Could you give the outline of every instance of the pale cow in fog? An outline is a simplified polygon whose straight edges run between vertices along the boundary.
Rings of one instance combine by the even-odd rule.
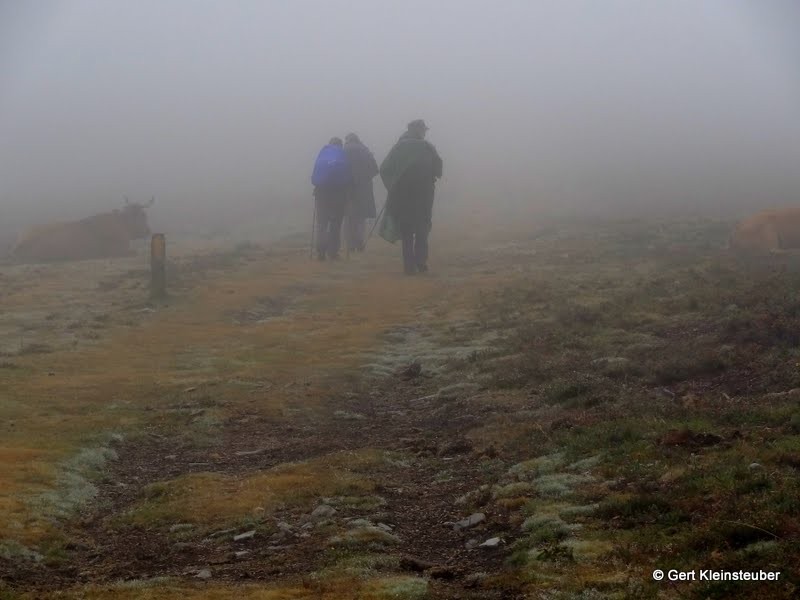
[[[766,253],[792,249],[800,249],[800,206],[762,211],[738,223],[729,239],[729,246],[730,250],[752,253]]]

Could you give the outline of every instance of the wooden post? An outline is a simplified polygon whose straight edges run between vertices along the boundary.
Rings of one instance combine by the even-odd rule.
[[[151,242],[151,297],[157,300],[166,299],[166,248],[165,235],[158,233],[152,235]]]

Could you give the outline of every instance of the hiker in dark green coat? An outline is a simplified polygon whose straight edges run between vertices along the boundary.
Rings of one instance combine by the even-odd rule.
[[[386,209],[387,217],[392,219],[402,238],[404,270],[407,275],[428,271],[428,237],[432,224],[432,208],[434,196],[435,181],[442,176],[443,162],[434,146],[425,139],[427,127],[423,120],[416,120],[409,123],[407,132],[401,136],[381,165],[380,175],[388,191]]]

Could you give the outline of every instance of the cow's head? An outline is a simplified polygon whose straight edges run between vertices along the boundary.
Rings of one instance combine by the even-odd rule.
[[[154,197],[146,204],[131,203],[126,196],[124,207],[119,214],[129,234],[131,239],[139,239],[144,238],[150,235],[151,231],[148,224],[145,209],[153,205]]]

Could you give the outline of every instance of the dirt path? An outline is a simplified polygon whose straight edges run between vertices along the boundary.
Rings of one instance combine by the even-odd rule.
[[[463,394],[440,398],[436,392],[454,381],[444,365],[470,346],[447,340],[443,332],[469,310],[469,303],[454,298],[481,285],[461,278],[458,262],[421,282],[404,282],[399,275],[391,285],[405,285],[409,299],[418,298],[411,314],[423,315],[422,321],[409,323],[393,320],[404,313],[385,304],[373,307],[376,332],[406,331],[418,337],[409,347],[393,352],[392,341],[370,348],[347,348],[344,356],[333,347],[323,347],[317,360],[304,355],[298,363],[287,363],[283,378],[270,369],[268,383],[237,391],[206,377],[176,393],[174,385],[161,392],[140,384],[143,410],[167,415],[143,418],[143,428],[127,431],[125,441],[112,441],[110,447],[116,455],[95,483],[97,494],[78,516],[59,524],[58,547],[46,561],[0,561],[0,576],[15,589],[42,592],[168,577],[191,584],[205,571],[216,586],[250,581],[307,585],[313,574],[337,569],[342,556],[386,563],[376,574],[427,577],[429,597],[515,597],[474,590],[480,578],[503,573],[503,549],[475,547],[487,539],[501,536],[506,544],[515,537],[502,514],[485,514],[476,526],[458,530],[454,523],[470,515],[456,500],[480,486],[492,468],[491,454],[473,446],[464,435],[480,416],[464,414]],[[381,458],[361,473],[343,458],[336,476],[368,480],[369,492],[349,505],[312,489],[299,500],[280,502],[250,519],[219,518],[187,523],[128,518],[152,499],[150,490],[194,477],[210,477],[236,487],[290,465],[313,463],[376,452]],[[360,301],[347,279],[353,277],[364,290],[377,290],[373,273],[389,264],[386,256],[369,257],[364,265],[343,265],[319,276],[320,270],[284,278],[281,293],[231,302],[224,294],[251,288],[253,263],[272,260],[269,253],[248,258],[228,282],[210,286],[210,298],[224,298],[223,315],[232,315],[234,327],[244,327],[252,339],[255,326],[268,322],[291,335],[311,319],[331,319],[331,343],[342,344],[334,329],[348,326]],[[310,511],[338,502],[335,515],[319,524]],[[192,332],[195,344],[204,319],[218,319],[200,305]],[[260,397],[281,396],[280,409],[265,409]],[[434,362],[405,371],[411,361],[426,354]],[[332,306],[318,305],[328,289],[334,290]],[[257,530],[251,539],[234,541],[234,534]],[[349,542],[352,531],[366,535],[364,541]],[[369,372],[377,361],[380,373]],[[256,365],[244,374],[257,375]]]
[[[101,489],[96,507],[72,526],[73,552],[66,567],[38,572],[34,579],[43,589],[72,586],[78,583],[104,583],[160,577],[191,577],[200,568],[211,567],[215,581],[234,582],[302,578],[324,566],[327,535],[314,533],[306,538],[290,536],[277,546],[256,538],[244,544],[221,541],[221,537],[203,537],[179,543],[164,528],[112,527],[108,518],[123,513],[140,498],[143,485],[192,472],[212,472],[235,476],[265,470],[284,463],[303,461],[337,452],[367,448],[391,451],[410,458],[400,464],[370,472],[386,505],[368,515],[356,509],[342,511],[341,517],[362,518],[378,515],[402,542],[390,549],[406,572],[432,575],[431,597],[471,597],[469,588],[476,585],[470,574],[502,572],[503,551],[466,547],[466,543],[477,536],[481,541],[500,534],[508,542],[514,537],[502,515],[487,514],[487,521],[471,531],[455,531],[452,523],[465,517],[453,501],[480,486],[485,477],[480,455],[463,436],[469,422],[460,418],[458,405],[443,411],[433,399],[418,399],[434,391],[429,382],[399,379],[380,385],[368,395],[337,399],[336,410],[364,416],[363,420],[310,422],[302,418],[275,425],[260,419],[232,418],[223,431],[222,453],[210,466],[207,453],[183,450],[168,439],[151,437],[120,448],[120,454]],[[290,510],[276,512],[274,519],[290,523],[302,522],[304,514]],[[266,440],[271,447],[251,456],[236,448],[263,448]],[[22,582],[30,583],[31,572],[15,575]],[[248,556],[237,560],[235,551],[249,551]],[[482,592],[477,598],[496,597]],[[181,455],[181,461],[164,458]]]

